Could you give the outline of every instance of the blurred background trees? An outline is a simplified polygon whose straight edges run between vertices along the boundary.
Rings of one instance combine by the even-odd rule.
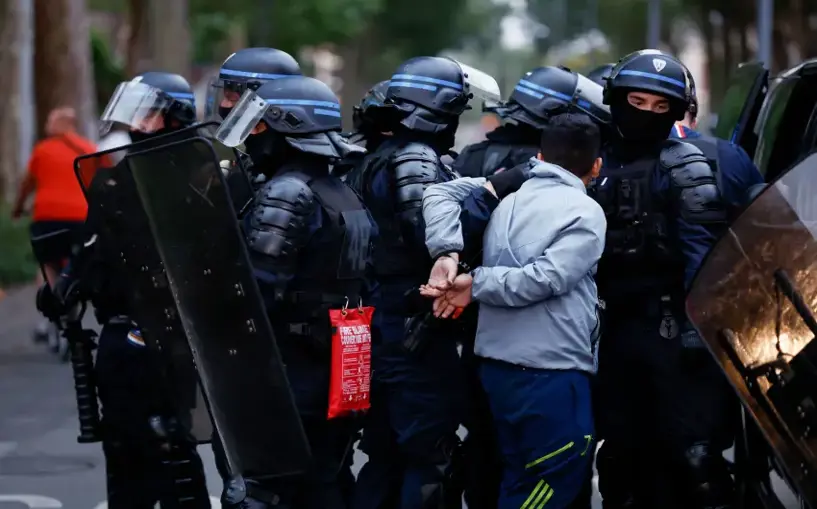
[[[73,105],[80,115],[85,133],[94,136],[95,120],[117,83],[141,71],[155,68],[184,74],[201,94],[220,63],[236,49],[249,46],[271,46],[286,50],[298,58],[306,72],[328,82],[337,91],[346,114],[372,83],[388,78],[398,62],[411,56],[445,52],[497,76],[506,94],[525,69],[542,64],[563,64],[582,71],[647,45],[648,0],[230,0],[3,0],[0,4],[0,82],[5,93],[0,98],[0,195],[8,196],[24,168],[29,150],[49,110],[56,105]],[[700,91],[715,108],[737,63],[753,59],[757,53],[757,10],[754,0],[661,0],[660,47],[683,56],[695,73]],[[817,0],[774,0],[773,59],[768,64],[775,70],[785,69],[817,54]]]

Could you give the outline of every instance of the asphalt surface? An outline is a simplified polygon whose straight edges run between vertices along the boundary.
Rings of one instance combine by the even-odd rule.
[[[42,345],[32,344],[31,333],[39,318],[33,305],[35,292],[32,287],[9,291],[5,299],[0,300],[0,509],[40,508],[45,509],[106,509],[104,462],[100,444],[77,444],[76,439],[78,429],[70,368]],[[201,446],[199,450],[205,465],[209,489],[214,508],[220,507],[218,500],[222,488],[209,446]],[[786,507],[793,509],[799,507],[782,482],[778,482],[777,491],[784,499]],[[365,462],[365,455],[357,451],[355,465],[356,472]],[[602,508],[597,493],[594,497],[593,509]]]

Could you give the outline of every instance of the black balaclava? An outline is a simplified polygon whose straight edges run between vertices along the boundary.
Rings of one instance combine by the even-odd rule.
[[[282,163],[286,161],[289,150],[289,145],[283,136],[270,129],[266,130],[258,134],[248,136],[244,143],[246,153],[250,156],[253,164],[253,172],[257,174],[262,173],[269,176],[275,173]]]
[[[222,119],[226,119],[228,115],[229,115],[233,108],[234,107],[226,107],[219,105],[218,110],[220,115]]]
[[[626,142],[650,144],[657,144],[667,139],[677,118],[677,113],[672,106],[668,112],[661,114],[639,109],[628,102],[626,93],[622,91],[614,97],[610,104],[612,123]]]

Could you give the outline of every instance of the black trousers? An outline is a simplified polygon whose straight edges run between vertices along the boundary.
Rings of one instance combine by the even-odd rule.
[[[100,335],[96,363],[98,393],[102,406],[103,446],[106,462],[108,505],[110,509],[152,509],[158,501],[163,509],[187,508],[196,509],[210,507],[203,466],[194,441],[183,434],[169,441],[159,440],[150,426],[150,418],[167,412],[159,362],[155,353],[137,342],[128,339],[130,325],[122,323],[110,323],[104,326]]]
[[[660,335],[661,315],[642,316],[636,319],[609,310],[600,346],[597,404],[597,428],[604,442],[597,458],[600,490],[606,509],[628,507],[674,509],[692,509],[708,507],[729,507],[732,482],[722,456],[722,451],[731,446],[738,403],[725,377],[705,349],[683,349],[679,336],[669,339]],[[702,488],[708,489],[710,493],[701,493]]]

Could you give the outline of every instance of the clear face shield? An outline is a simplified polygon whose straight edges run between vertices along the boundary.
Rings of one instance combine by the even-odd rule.
[[[595,116],[600,120],[606,122],[610,122],[610,115],[609,106],[604,105],[603,94],[603,87],[581,75],[577,74],[578,79],[577,84],[578,98],[577,105]]]
[[[211,80],[208,86],[205,107],[205,121],[212,121],[221,122],[229,111],[240,101],[245,91],[248,90],[248,83],[231,80],[227,80],[217,76]]]
[[[99,136],[105,136],[116,123],[126,126],[131,130],[149,134],[160,130],[165,127],[165,116],[171,109],[174,99],[159,89],[143,83],[132,81],[119,84],[100,118],[101,123],[99,132]]]
[[[263,118],[270,106],[267,102],[256,94],[251,90],[246,90],[216,131],[214,137],[222,144],[229,147],[236,147],[242,144],[253,132]]]
[[[466,88],[468,92],[472,93],[475,97],[488,102],[497,102],[501,101],[501,91],[496,79],[484,72],[455,60],[461,69],[463,73],[466,84]]]

